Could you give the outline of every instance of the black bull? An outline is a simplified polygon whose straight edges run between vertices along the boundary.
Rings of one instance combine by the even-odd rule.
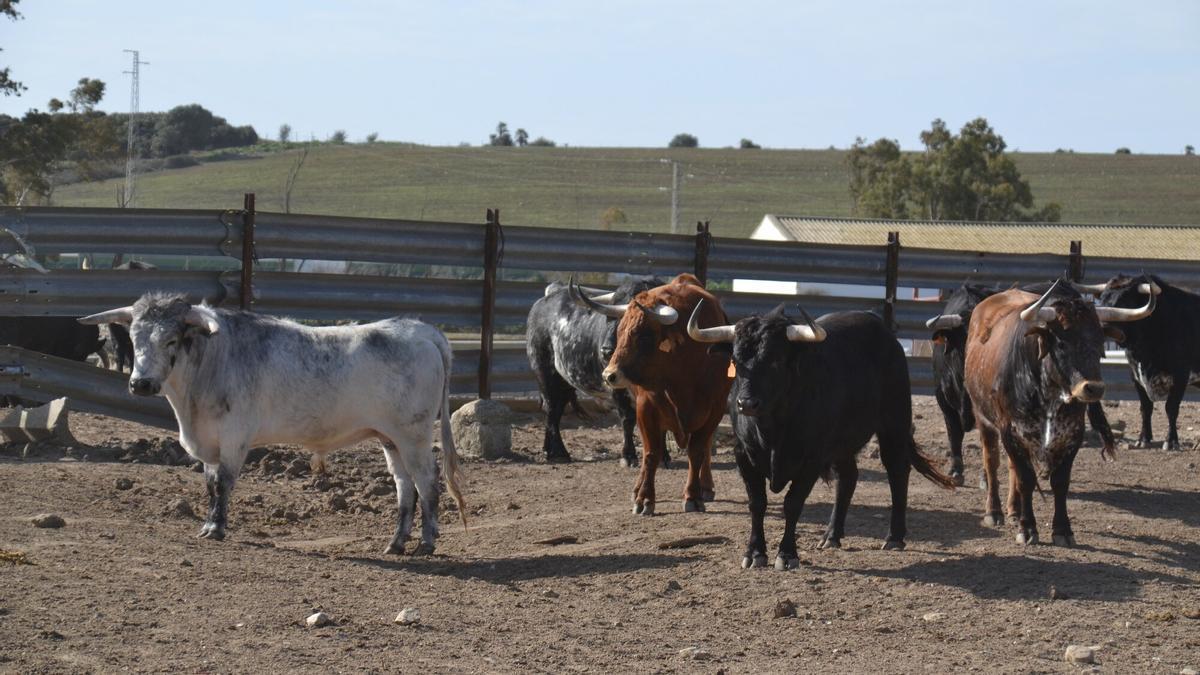
[[[965,433],[975,428],[975,416],[972,403],[964,388],[964,370],[967,330],[972,312],[980,301],[1003,290],[992,287],[974,284],[964,284],[950,294],[942,314],[926,323],[933,331],[932,367],[935,384],[935,398],[943,415],[948,435],[951,464],[950,475],[957,486],[964,483],[964,469],[962,446]],[[1102,439],[1102,455],[1112,457],[1115,451],[1115,440],[1101,403],[1088,404],[1087,415],[1090,423]],[[1031,284],[1022,289],[1040,295],[1048,290],[1050,284]],[[1055,292],[1067,297],[1080,295],[1075,291],[1062,285]],[[944,319],[938,323],[942,317],[960,317],[957,321]]]
[[[613,391],[604,384],[601,375],[615,347],[617,321],[582,307],[572,300],[564,284],[550,284],[544,296],[532,304],[527,323],[527,354],[531,368],[537,379],[546,420],[543,448],[548,461],[570,461],[570,456],[561,437],[560,422],[568,403],[582,414],[577,397],[577,390],[599,398],[613,397],[622,424],[623,432],[622,464],[636,467],[639,461],[633,438],[637,418],[633,403],[626,389]],[[628,302],[640,292],[662,285],[662,281],[654,277],[631,278],[619,286],[607,302],[620,304]]]
[[[766,565],[764,519],[767,503],[766,487],[777,493],[791,482],[784,500],[785,531],[775,561],[776,569],[792,569],[798,562],[794,530],[803,506],[817,479],[837,472],[836,502],[820,547],[840,547],[847,510],[859,476],[855,456],[873,435],[877,437],[892,496],[891,521],[884,549],[904,548],[909,470],[914,468],[934,482],[948,487],[952,484],[920,452],[913,438],[910,382],[905,354],[880,317],[870,312],[838,312],[801,326],[785,316],[781,307],[763,317],[751,316],[734,325],[701,330],[693,319],[688,326],[694,340],[731,344],[736,380],[730,396],[730,413],[736,438],[735,455],[748,495],[752,529],[742,566],[753,567]]]

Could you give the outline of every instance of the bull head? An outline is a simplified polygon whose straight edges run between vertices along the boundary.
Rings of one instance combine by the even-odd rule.
[[[705,343],[732,343],[735,338],[735,327],[731,325],[725,325],[706,328],[698,328],[698,317],[705,300],[700,300],[693,311],[687,326],[687,332],[694,341]],[[826,331],[818,325],[802,310],[808,325],[791,324],[787,326],[786,335],[788,340],[794,342],[822,342],[826,336]]]
[[[1113,323],[1118,322],[1131,322],[1146,318],[1152,313],[1156,306],[1156,299],[1161,290],[1156,284],[1147,283],[1140,286],[1139,290],[1148,296],[1147,302],[1143,307],[1134,309],[1102,306],[1096,307],[1096,313],[1101,322]],[[1056,281],[1044,295],[1020,313],[1021,319],[1027,323],[1048,322],[1057,320],[1057,311],[1052,307],[1045,306],[1060,282]]]
[[[1110,289],[1111,285],[1110,282],[1106,282],[1093,284],[1086,284],[1074,282],[1070,282],[1071,286],[1080,293],[1088,293],[1098,295]],[[1157,295],[1161,294],[1161,289],[1157,284],[1149,283],[1141,283],[1138,288],[1140,293],[1148,295],[1152,294]]]
[[[957,314],[948,314],[934,317],[928,320],[925,325],[930,329],[934,331],[951,329],[961,327],[964,323],[962,315]]]

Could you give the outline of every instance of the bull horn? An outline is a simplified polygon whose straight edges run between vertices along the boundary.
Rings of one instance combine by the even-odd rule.
[[[1096,307],[1097,317],[1103,322],[1128,322],[1140,320],[1150,316],[1156,306],[1157,294],[1151,292],[1150,284],[1142,284],[1147,287],[1145,293],[1148,297],[1147,303],[1143,307],[1136,309],[1109,307]],[[1153,289],[1158,289],[1157,285],[1153,285]]]
[[[687,326],[687,332],[690,337],[697,342],[708,343],[733,343],[735,336],[734,326],[730,325],[717,326],[703,329],[698,327],[698,318],[704,301],[702,298],[697,304],[690,317]]]
[[[1044,307],[1053,292],[1055,291],[1061,280],[1056,280],[1043,296],[1027,308],[1020,313],[1020,318],[1027,323],[1033,323],[1039,321],[1052,321],[1057,318],[1057,314],[1052,307]]]
[[[671,307],[660,303],[648,308],[639,303],[635,303],[637,307],[645,313],[647,317],[662,325],[671,325],[677,322],[679,316],[678,311]]]
[[[926,323],[927,328],[934,331],[961,327],[964,322],[962,316],[957,314],[949,314],[945,315],[940,315],[929,319]]]
[[[1150,294],[1157,295],[1161,294],[1161,288],[1157,284],[1151,283],[1141,283],[1138,288],[1139,292],[1143,294],[1150,295]]]
[[[204,330],[209,336],[219,332],[220,326],[216,313],[209,307],[205,305],[192,306],[184,317],[184,324],[197,326]]]
[[[1071,281],[1070,284],[1075,290],[1081,293],[1089,293],[1098,295],[1108,289],[1108,282],[1091,284],[1087,284]]]
[[[568,287],[569,296],[577,304],[583,307],[611,318],[621,318],[624,314],[629,304],[619,305],[604,304],[594,300],[581,292],[575,281],[574,275],[572,275]]]
[[[127,306],[87,316],[77,319],[78,323],[91,325],[100,324],[116,323],[127,325],[131,323],[132,319],[132,306]]]
[[[786,336],[789,341],[794,342],[807,342],[814,343],[824,341],[827,335],[825,330],[816,324],[808,313],[802,307],[796,306],[806,321],[807,325],[789,324],[786,329]]]

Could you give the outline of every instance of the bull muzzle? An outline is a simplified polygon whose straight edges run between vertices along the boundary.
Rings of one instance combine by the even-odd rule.
[[[154,380],[147,378],[131,378],[128,385],[130,393],[140,396],[153,396],[158,394],[161,389],[160,383]]]
[[[602,372],[602,377],[606,385],[614,389],[622,389],[628,387],[629,381],[619,368],[613,366],[609,366]]]
[[[1100,380],[1084,380],[1077,383],[1072,389],[1072,398],[1085,403],[1091,403],[1096,402],[1102,399],[1106,388],[1104,382]]]

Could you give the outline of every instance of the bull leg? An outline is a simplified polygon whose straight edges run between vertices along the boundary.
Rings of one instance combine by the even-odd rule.
[[[1066,456],[1051,474],[1050,478],[1054,497],[1055,507],[1052,529],[1052,540],[1054,545],[1069,546],[1074,546],[1075,542],[1067,510],[1067,500],[1072,468],[1078,449],[1076,448]]]
[[[767,562],[764,520],[767,506],[766,479],[751,463],[746,455],[739,449],[735,452],[736,461],[746,489],[751,520],[751,531],[742,563],[742,568],[766,567]]]
[[[613,398],[621,421],[623,436],[623,442],[621,466],[629,468],[636,468],[639,463],[634,440],[634,433],[637,422],[637,417],[633,402],[627,390],[622,389],[614,391]]]
[[[940,388],[935,392],[937,402],[943,415],[949,442],[949,456],[951,460],[951,468],[950,475],[956,486],[962,486],[965,481],[964,474],[965,470],[962,452],[962,444],[965,433],[959,412],[945,400]]]
[[[558,373],[552,371],[546,375],[543,397],[543,403],[546,416],[546,424],[543,448],[548,462],[568,462],[572,459],[562,440],[560,426],[565,409],[574,396],[574,390]]]
[[[1177,451],[1181,449],[1178,434],[1178,417],[1180,406],[1190,379],[1186,373],[1182,375],[1176,375],[1166,401],[1165,407],[1169,428],[1165,449]]]
[[[398,517],[396,530],[392,540],[385,550],[385,554],[403,554],[405,545],[410,536],[415,517],[417,493],[415,484],[412,478],[408,473],[400,456],[399,450],[391,441],[385,440],[383,444],[386,462],[396,486],[398,505]]]
[[[415,484],[422,519],[421,542],[413,551],[413,555],[430,555],[434,552],[437,538],[439,534],[438,511],[439,492],[436,457],[432,447],[432,429],[402,429],[396,429],[387,435],[394,444],[404,470]],[[408,495],[401,495],[398,489],[398,499]]]
[[[837,483],[835,503],[827,529],[819,545],[819,549],[836,548],[841,548],[841,540],[844,535],[845,520],[850,502],[856,487],[859,474],[855,459],[852,457],[847,460],[838,462],[834,465],[837,472]]]
[[[1137,378],[1133,378],[1134,384],[1138,394],[1139,398],[1141,418],[1141,428],[1136,447],[1139,448],[1148,448],[1153,444],[1152,419],[1154,404]]]
[[[655,476],[665,445],[665,434],[649,400],[638,397],[637,423],[642,436],[643,454],[639,476],[635,487],[633,513],[637,515],[650,516],[654,514],[656,497],[655,492]]]
[[[1099,401],[1088,404],[1087,411],[1089,422],[1094,430],[1099,434],[1102,440],[1101,457],[1111,460],[1115,458],[1116,442],[1102,405]]]
[[[800,564],[796,544],[796,526],[804,504],[812,489],[818,477],[818,471],[807,464],[796,479],[792,481],[784,500],[785,531],[780,543],[775,562],[775,569],[782,571],[796,568]]]
[[[716,424],[714,423],[690,436],[687,444],[688,466],[688,475],[684,493],[684,512],[705,512],[704,503],[715,497],[714,485],[711,473],[711,448]]]
[[[980,423],[979,427],[982,452],[984,475],[986,485],[984,525],[992,527],[1002,526],[1004,522],[999,496],[998,478],[999,460],[1001,451],[997,431]]]
[[[1018,486],[1019,514],[1019,528],[1016,537],[1017,542],[1023,545],[1030,545],[1038,542],[1037,524],[1033,508],[1033,495],[1037,482],[1036,474],[1027,450],[1020,443],[1017,439],[1007,432],[1004,437],[1004,446],[1010,462],[1010,467],[1015,467]]]
[[[206,520],[199,533],[198,537],[216,540],[224,539],[226,532],[229,499],[236,480],[236,474],[223,462],[216,464],[205,463],[204,473],[207,490],[209,497],[209,508]]]
[[[1013,461],[1008,460],[1009,475],[1008,494],[1005,513],[1010,521],[1015,523],[1019,521],[1022,497],[1019,472],[1017,466]]]
[[[905,540],[907,532],[906,522],[908,485],[911,468],[910,448],[914,442],[909,432],[910,426],[904,426],[905,435],[897,437],[879,436],[880,460],[886,469],[891,495],[890,524],[888,536],[882,547],[883,550],[902,550],[906,547]]]

